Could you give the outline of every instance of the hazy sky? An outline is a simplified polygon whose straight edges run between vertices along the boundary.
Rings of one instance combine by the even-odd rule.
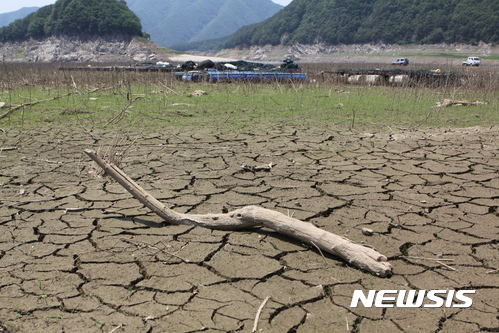
[[[1,1],[3,2],[1,6],[0,7],[0,13],[10,12],[15,11],[23,7],[42,7],[50,4],[55,3],[55,0],[16,0],[14,1]]]
[[[292,0],[271,0],[274,2],[285,6],[289,4]]]
[[[23,7],[34,7],[32,6],[40,7],[51,4],[55,3],[55,0],[9,0],[1,0],[2,3],[0,7],[0,13],[12,12],[19,9]],[[289,4],[293,0],[271,0],[274,2],[283,5]]]

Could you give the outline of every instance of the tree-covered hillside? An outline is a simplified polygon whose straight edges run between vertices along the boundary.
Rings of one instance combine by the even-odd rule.
[[[22,40],[32,38],[41,38],[56,35],[93,35],[124,34],[134,36],[143,36],[140,20],[133,12],[128,9],[125,1],[119,0],[58,0],[55,4],[43,7],[23,19],[16,20],[7,26],[0,28],[0,42]]]
[[[378,42],[403,44],[416,43],[430,44],[443,42],[452,43],[457,42],[474,44],[483,41],[489,43],[499,43],[499,1],[495,0],[295,0],[274,16],[260,23],[241,28],[227,39],[222,47],[231,48],[243,45],[310,43],[323,42],[333,44],[374,43]]]
[[[284,7],[269,0],[128,0],[127,3],[130,9],[135,12],[141,20],[144,31],[151,35],[151,40],[167,48],[174,44],[224,37],[233,33],[243,26],[263,21],[278,12]]]

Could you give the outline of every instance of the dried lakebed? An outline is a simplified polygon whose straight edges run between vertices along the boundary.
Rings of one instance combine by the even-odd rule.
[[[370,245],[389,258],[395,274],[387,279],[377,278],[298,241],[261,228],[239,232],[214,231],[197,227],[165,225],[112,179],[92,177],[93,165],[83,150],[89,148],[106,152],[116,136],[111,133],[49,127],[20,133],[10,129],[0,134],[0,332],[251,332],[260,305],[268,297],[257,322],[260,332],[499,332],[498,226],[499,188],[498,127],[388,133],[359,133],[332,129],[328,131],[296,127],[269,127],[266,131],[237,133],[202,129],[191,133],[165,129],[164,133],[130,134],[119,141],[118,152],[126,150],[120,167],[153,196],[179,212],[219,213],[249,205],[258,205],[285,213],[357,242]],[[476,289],[470,308],[349,308],[354,290],[408,290],[412,289]],[[274,163],[271,172],[242,169],[240,165],[252,166]],[[362,233],[362,228],[372,229],[372,235]]]

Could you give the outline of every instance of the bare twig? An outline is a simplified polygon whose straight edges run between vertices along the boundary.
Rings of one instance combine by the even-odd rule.
[[[253,327],[252,332],[256,332],[258,324],[259,318],[263,309],[267,302],[270,298],[270,296],[269,296],[264,299],[264,300],[261,304],[256,314]]]
[[[402,256],[402,258],[411,259],[429,260],[436,261],[454,261],[454,259],[450,259],[434,258],[419,257],[415,256]]]
[[[114,136],[113,141],[111,145],[107,150],[106,154],[103,154],[104,158],[108,160],[111,163],[119,167],[123,158],[128,150],[134,145],[140,136],[141,136],[142,132],[140,132],[138,136],[122,150],[118,152],[118,147],[122,146],[127,136],[128,138],[128,133],[122,134],[124,133],[118,133]],[[89,173],[97,177],[105,177],[106,175],[103,169],[100,169],[96,166],[92,166]]]
[[[67,214],[69,212],[77,212],[84,211],[88,209],[87,207],[82,207],[80,208],[58,208],[58,210],[64,210],[65,214]]]
[[[446,264],[442,263],[442,262],[437,260],[436,262],[445,267],[451,270],[456,271],[457,271],[456,269]]]
[[[89,130],[83,125],[82,119],[80,119],[81,118],[77,116],[78,121],[79,120],[79,124],[87,134],[88,134],[93,138],[91,139],[97,140],[96,136]]]
[[[161,249],[157,247],[152,244],[145,242],[137,242],[126,239],[120,239],[123,241],[130,244],[137,246],[144,246],[149,248],[154,249],[166,254],[177,258],[181,260],[186,263],[189,263],[190,261],[179,256],[175,254],[169,252],[165,250]]]
[[[316,247],[319,252],[323,258],[327,266],[328,264],[329,266],[329,264],[326,259],[323,253],[322,252],[322,251],[315,243],[311,241],[311,244]]]
[[[171,88],[167,87],[164,83],[162,86],[167,90],[170,92],[168,93],[174,93],[172,94],[180,95],[179,93]]]
[[[112,123],[118,123],[124,116],[124,115],[128,109],[133,103],[133,101],[130,101],[116,116],[109,121],[108,121],[107,125],[109,125]]]
[[[123,328],[123,324],[121,324],[112,329],[109,333],[113,333],[117,330],[121,328]]]

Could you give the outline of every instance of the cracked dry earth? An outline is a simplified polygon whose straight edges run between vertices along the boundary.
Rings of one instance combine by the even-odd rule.
[[[268,128],[262,132],[220,133],[207,129],[197,131],[131,135],[120,150],[136,139],[122,159],[122,169],[160,201],[179,212],[216,213],[256,204],[293,216],[360,243],[370,244],[387,256],[395,269],[392,278],[382,279],[353,268],[338,259],[292,239],[263,228],[237,232],[214,231],[197,227],[166,225],[111,179],[90,177],[91,162],[82,151],[87,148],[106,150],[115,135],[94,131],[91,135],[80,129],[47,128],[19,133],[1,132],[0,175],[0,332],[251,332],[258,309],[266,297],[270,297],[259,315],[258,332],[499,332],[498,226],[499,186],[498,127],[374,134],[289,127]],[[354,289],[370,290],[449,289],[476,289],[471,308],[349,308]],[[242,172],[241,164],[257,165],[276,163],[270,172]],[[361,228],[373,229],[373,236],[363,235]]]

